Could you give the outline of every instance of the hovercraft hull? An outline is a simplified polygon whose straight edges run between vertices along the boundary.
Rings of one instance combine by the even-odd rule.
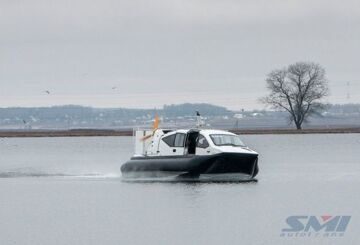
[[[253,179],[258,173],[258,154],[238,153],[218,153],[220,154],[208,155],[196,155],[174,156],[155,156],[133,157],[127,162],[121,166],[121,171],[124,178],[154,178],[174,176],[180,178],[197,178],[213,180],[214,179],[224,179],[231,178],[241,180]]]

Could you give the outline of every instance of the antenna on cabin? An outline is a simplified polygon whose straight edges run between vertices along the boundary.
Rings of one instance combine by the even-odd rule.
[[[196,127],[199,128],[203,126],[204,124],[204,123],[201,118],[201,116],[199,112],[200,111],[196,111],[197,121]]]
[[[234,127],[235,129],[239,129],[239,119],[236,119],[236,121]]]

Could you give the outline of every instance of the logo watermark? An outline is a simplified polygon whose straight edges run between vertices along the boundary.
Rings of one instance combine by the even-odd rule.
[[[304,216],[291,216],[287,217],[286,222],[287,226],[281,230],[280,237],[343,237],[350,222],[352,216],[344,215],[340,215],[334,216],[330,215],[312,216],[302,215]]]

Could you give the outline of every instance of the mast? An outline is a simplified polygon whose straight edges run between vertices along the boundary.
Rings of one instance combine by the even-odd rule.
[[[202,121],[201,116],[199,112],[200,111],[196,111],[197,121],[196,127],[198,128],[202,128],[200,127],[204,126],[204,121]]]

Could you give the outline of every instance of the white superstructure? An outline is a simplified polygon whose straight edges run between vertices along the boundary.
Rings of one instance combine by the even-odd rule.
[[[149,130],[139,130],[135,131],[135,156],[169,156],[192,155],[209,155],[226,152],[258,154],[249,148],[243,143],[238,135],[227,131],[206,129],[183,129],[173,130],[157,129],[153,131]],[[151,134],[153,136],[143,140],[144,136]]]

